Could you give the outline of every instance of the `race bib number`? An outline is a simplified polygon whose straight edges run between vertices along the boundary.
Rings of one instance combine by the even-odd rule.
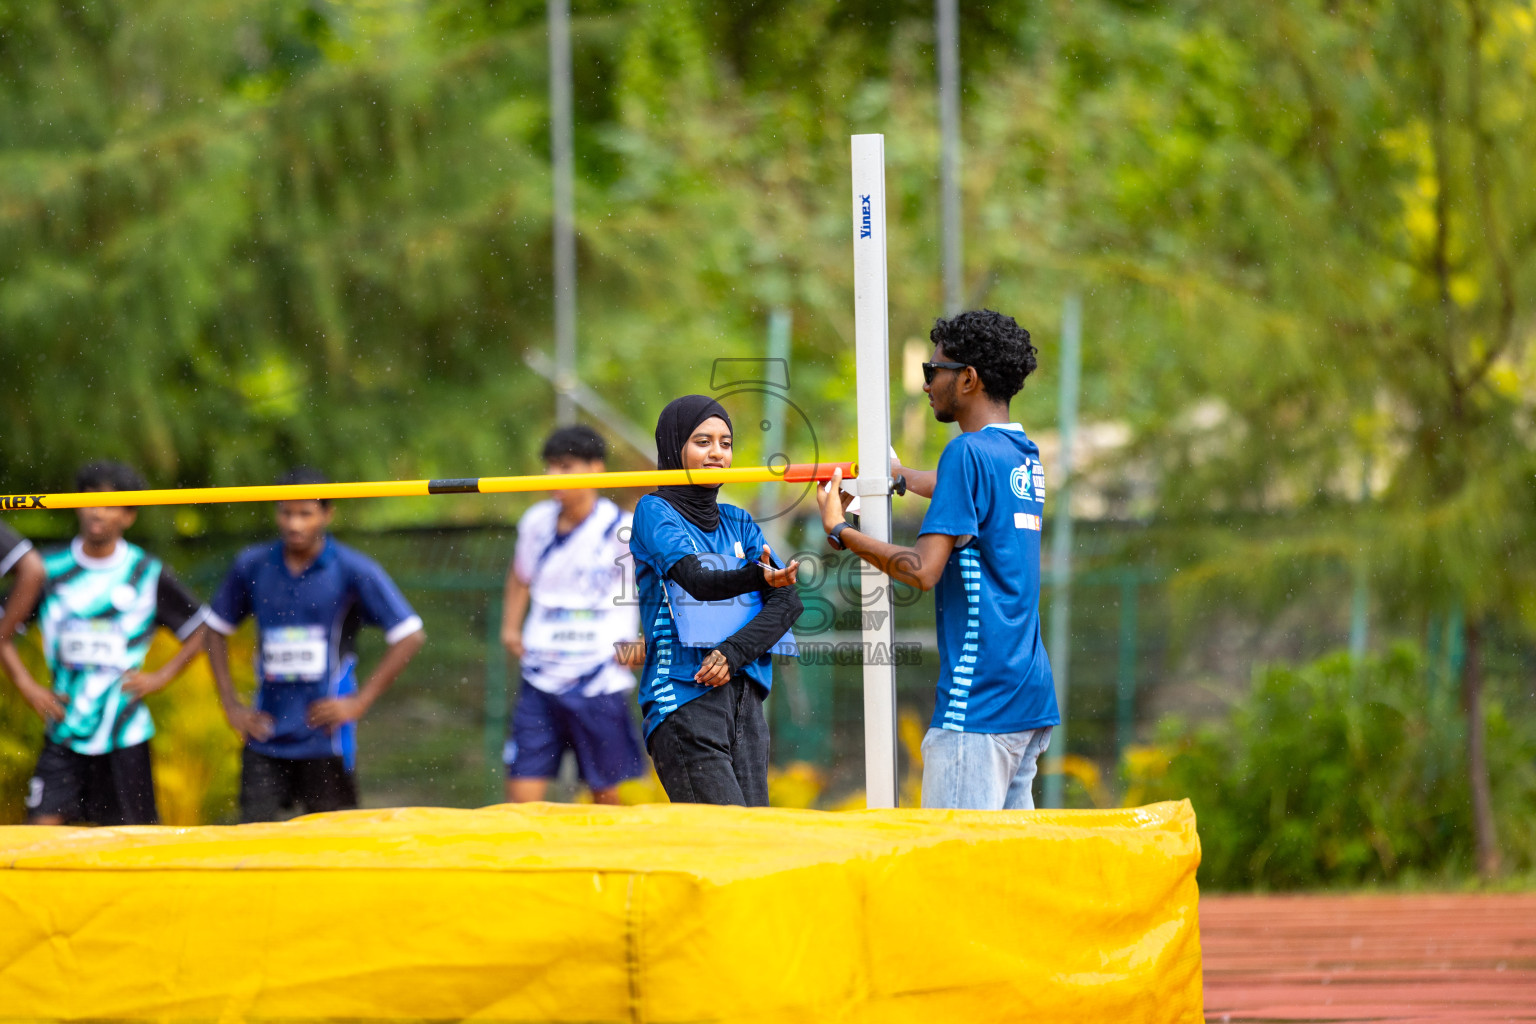
[[[579,661],[611,654],[614,640],[632,639],[622,617],[612,609],[573,609],[537,606],[525,621],[524,644],[527,650],[562,660]]]
[[[123,669],[128,666],[126,638],[116,623],[107,621],[71,619],[65,622],[60,630],[59,649],[60,662],[72,669],[109,668]]]
[[[325,630],[319,626],[288,626],[264,630],[262,634],[262,669],[264,678],[270,681],[311,682],[322,679],[326,673],[328,646]]]

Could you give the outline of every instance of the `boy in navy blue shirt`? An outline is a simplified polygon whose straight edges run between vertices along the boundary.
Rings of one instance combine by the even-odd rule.
[[[275,820],[300,804],[307,813],[355,808],[358,803],[354,775],[356,722],[389,687],[424,644],[423,624],[388,575],[372,560],[326,535],[334,513],[329,500],[278,501],[276,517],[282,539],[248,548],[238,556],[212,604],[210,662],[229,725],[245,737],[240,792],[241,822]],[[256,655],[258,687],[253,708],[242,704],[229,677],[227,638],[250,615],[255,615],[258,632]],[[357,685],[355,636],[364,624],[383,629],[389,650],[361,688]],[[287,484],[324,483],[323,476],[300,468],[279,482]]]
[[[948,444],[934,473],[898,467],[913,492],[933,499],[914,548],[872,540],[846,522],[839,492],[841,473],[817,493],[830,545],[848,549],[896,580],[936,593],[937,632],[941,669],[933,718],[924,742],[923,807],[1029,810],[1038,759],[1048,746],[1052,726],[1060,722],[1050,664],[1042,642],[1039,617],[1040,541],[1044,503],[1044,477],[1037,447],[1010,417],[1009,402],[1038,364],[1029,334],[1010,317],[985,309],[938,320],[930,336],[935,345],[932,361],[924,364],[925,390],[939,422],[958,422],[963,432]]]

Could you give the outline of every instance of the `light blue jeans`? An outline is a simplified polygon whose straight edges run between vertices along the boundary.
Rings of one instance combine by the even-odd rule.
[[[1052,728],[1048,727],[1005,734],[972,733],[930,728],[922,743],[923,766],[922,803],[923,808],[996,810],[1003,809],[1034,809],[1032,784],[1037,772],[1037,760],[1048,749]]]

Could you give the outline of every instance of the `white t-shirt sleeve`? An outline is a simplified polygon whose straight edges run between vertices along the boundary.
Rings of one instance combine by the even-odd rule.
[[[557,515],[557,503],[546,499],[529,508],[519,520],[513,560],[513,570],[517,578],[526,585],[531,584],[541,555],[553,537],[553,530]]]

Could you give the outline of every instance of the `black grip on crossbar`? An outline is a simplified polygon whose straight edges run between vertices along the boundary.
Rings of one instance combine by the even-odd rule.
[[[428,494],[463,493],[479,493],[479,478],[460,478],[455,479],[429,480],[428,485]]]

